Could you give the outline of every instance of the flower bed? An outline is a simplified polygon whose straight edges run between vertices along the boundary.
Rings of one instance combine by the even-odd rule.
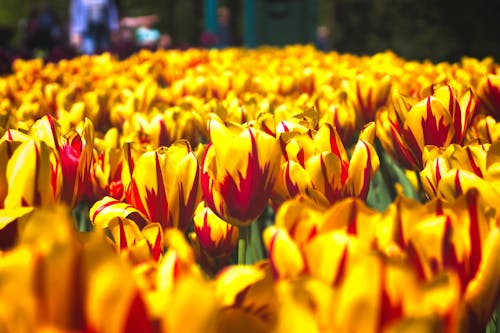
[[[389,51],[371,56],[319,52],[308,46],[277,48],[140,52],[120,62],[109,54],[81,57],[44,65],[40,60],[15,61],[13,74],[0,79],[0,332],[60,331],[99,332],[484,332],[500,298],[500,212],[500,150],[498,121],[500,113],[500,79],[494,59],[463,58],[459,63],[408,62]]]

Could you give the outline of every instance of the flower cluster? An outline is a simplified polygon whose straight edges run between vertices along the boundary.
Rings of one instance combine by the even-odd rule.
[[[500,299],[500,124],[500,78],[497,65],[490,57],[483,60],[464,57],[458,64],[407,61],[388,51],[371,56],[319,52],[309,46],[291,46],[283,48],[141,51],[122,61],[106,53],[46,64],[38,60],[16,60],[12,74],[0,78],[0,331],[11,332],[466,332],[485,330]]]

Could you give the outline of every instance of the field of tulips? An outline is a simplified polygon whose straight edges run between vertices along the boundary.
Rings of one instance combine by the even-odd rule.
[[[222,332],[495,332],[500,289],[500,90],[499,65],[492,59],[463,58],[459,63],[410,62],[389,51],[369,56],[319,52],[309,46],[291,46],[284,48],[142,51],[121,62],[109,54],[84,56],[45,65],[39,60],[16,60],[12,75],[0,77],[0,332]]]

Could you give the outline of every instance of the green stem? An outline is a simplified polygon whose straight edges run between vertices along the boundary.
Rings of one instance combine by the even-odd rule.
[[[395,187],[394,188],[395,181],[390,173],[390,168],[389,163],[386,159],[385,151],[379,139],[376,136],[374,143],[375,149],[379,158],[380,164],[379,169],[391,199],[393,202],[397,195]]]
[[[427,201],[427,195],[425,191],[421,177],[420,171],[417,170],[415,171],[418,185],[418,190],[417,188],[418,193],[418,197],[419,201],[423,203]]]
[[[261,221],[259,218],[258,220],[251,224],[250,229],[251,229],[250,240],[250,244],[252,248],[253,259],[254,258],[256,262],[264,258],[262,241],[260,225]]]
[[[249,237],[248,233],[249,234],[250,230],[248,226],[241,226],[243,227],[239,227],[239,231],[238,250],[238,263],[239,265],[243,265],[247,264],[247,244]]]

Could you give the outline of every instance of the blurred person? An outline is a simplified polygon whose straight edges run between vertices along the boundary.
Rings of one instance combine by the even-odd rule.
[[[120,24],[122,28],[128,28],[134,30],[134,35],[136,44],[138,48],[141,48],[153,50],[156,49],[161,37],[160,31],[153,26],[159,21],[159,16],[152,14],[154,15],[149,15],[134,17],[126,17],[121,20]]]
[[[330,50],[329,40],[330,32],[328,27],[323,25],[317,28],[316,32],[316,36],[315,45],[317,49],[326,52]]]
[[[216,42],[216,47],[221,48],[229,47],[232,43],[232,36],[230,24],[230,19],[231,13],[229,8],[225,6],[218,7],[217,13]]]
[[[36,56],[40,55],[44,57],[50,53],[55,47],[61,47],[65,44],[64,37],[65,37],[63,25],[59,17],[53,8],[45,4],[39,6],[33,7],[26,20],[23,20],[24,44],[27,50],[33,52]]]
[[[169,33],[164,33],[162,34],[161,34],[159,39],[158,42],[157,48],[160,49],[168,49],[172,48],[172,39]]]
[[[119,28],[119,14],[116,0],[71,0],[70,7],[69,24],[70,44],[79,52],[85,54],[93,54],[109,50],[113,41],[117,40]]]

